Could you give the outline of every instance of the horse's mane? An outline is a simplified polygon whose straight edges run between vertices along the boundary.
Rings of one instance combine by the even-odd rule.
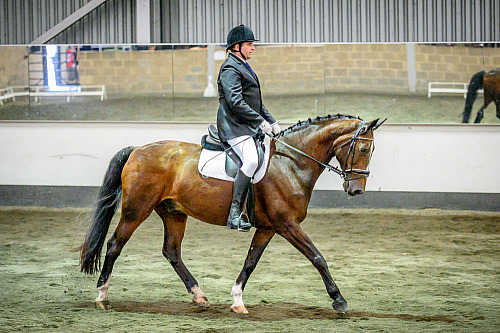
[[[278,137],[284,136],[284,135],[298,131],[308,127],[311,125],[315,124],[334,119],[344,119],[363,120],[359,117],[357,117],[349,115],[338,114],[336,115],[319,116],[315,118],[309,118],[305,121],[300,121],[300,120],[294,125],[281,131],[277,136]]]

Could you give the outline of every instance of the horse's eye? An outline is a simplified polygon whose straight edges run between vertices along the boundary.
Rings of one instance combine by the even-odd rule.
[[[361,148],[360,151],[362,154],[368,154],[369,153],[369,149],[365,148]]]

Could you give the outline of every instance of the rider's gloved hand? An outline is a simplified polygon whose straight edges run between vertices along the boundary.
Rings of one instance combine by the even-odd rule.
[[[270,123],[265,120],[259,125],[259,127],[263,133],[267,135],[272,136],[273,132],[272,127],[270,124]]]
[[[278,135],[281,131],[281,129],[277,121],[275,123],[271,125],[273,134],[276,135]]]

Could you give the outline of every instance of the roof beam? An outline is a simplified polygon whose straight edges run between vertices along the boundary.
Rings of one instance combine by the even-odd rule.
[[[29,44],[45,44],[60,33],[72,25],[77,21],[89,13],[102,4],[108,0],[92,0],[80,8],[50,29],[34,40]]]

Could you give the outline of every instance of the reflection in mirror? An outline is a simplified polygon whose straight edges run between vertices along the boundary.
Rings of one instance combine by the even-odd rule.
[[[461,123],[464,117],[467,93],[474,74],[500,67],[500,48],[498,43],[480,44],[394,44],[256,44],[254,55],[249,62],[259,78],[264,103],[275,118],[285,122],[293,122],[321,115],[343,113],[370,119],[387,116],[390,123]],[[218,106],[217,79],[219,69],[226,57],[225,47],[221,45],[199,45],[163,44],[159,45],[61,45],[31,46],[0,46],[0,119],[17,120],[175,121],[215,121]],[[484,90],[477,85],[475,100],[471,108],[470,122],[474,121],[477,112],[486,102]],[[493,102],[484,109],[483,123],[500,123]]]
[[[323,44],[268,44],[258,46],[251,63],[259,78],[264,103],[275,119],[285,122],[292,122],[318,116],[325,115],[325,56]]]
[[[388,122],[395,123],[461,123],[469,82],[473,74],[487,66],[494,67],[494,63],[499,64],[500,49],[498,44],[334,44],[326,46],[325,64],[327,100],[327,110],[358,115],[364,119],[370,119],[382,116],[388,118]],[[500,123],[499,119],[490,112],[489,118],[485,113],[484,121],[488,123]],[[482,103],[483,95],[479,94],[476,102],[479,108]]]

